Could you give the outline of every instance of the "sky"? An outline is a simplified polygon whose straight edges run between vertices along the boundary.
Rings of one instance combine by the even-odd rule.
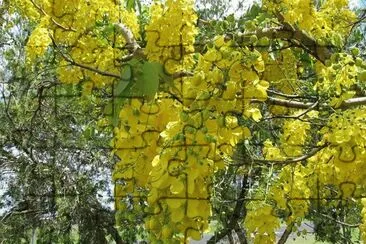
[[[366,7],[366,0],[349,0],[349,4],[351,8],[360,7]]]
[[[230,3],[231,5],[228,12],[227,11],[227,15],[234,13],[235,17],[239,17],[255,2],[262,2],[259,0],[231,0]],[[366,0],[349,0],[349,5],[351,9],[353,9],[357,7],[366,7]],[[242,4],[242,8],[238,8],[239,4]],[[203,2],[209,2],[211,1],[207,0]]]

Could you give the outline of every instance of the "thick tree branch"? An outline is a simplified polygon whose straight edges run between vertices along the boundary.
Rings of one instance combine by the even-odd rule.
[[[117,244],[125,244],[125,243],[122,239],[120,235],[115,227],[111,225],[108,225],[106,228],[108,233],[110,234],[116,243]]]
[[[248,175],[244,175],[242,182],[241,189],[239,196],[239,200],[237,201],[231,217],[229,223],[225,229],[221,232],[217,233],[213,236],[207,241],[208,244],[212,244],[216,243],[226,236],[231,234],[231,231],[240,228],[239,224],[238,226],[238,221],[244,218],[245,218],[246,213],[245,202],[245,196],[247,191]],[[242,243],[246,243],[246,237],[240,236]],[[245,233],[240,233],[243,234]]]
[[[356,97],[358,98],[353,98],[343,101],[343,102],[340,107],[343,108],[348,108],[354,106],[362,105],[366,105],[366,97]]]
[[[131,52],[135,52],[137,49],[141,48],[136,41],[131,30],[125,25],[122,23],[118,23],[114,25],[117,32],[117,33],[121,33],[125,40],[126,40],[127,46],[131,51]]]
[[[324,63],[328,59],[331,57],[332,51],[333,46],[329,45],[321,45],[312,37],[307,33],[285,22],[282,16],[278,14],[278,18],[282,24],[282,26],[278,27],[265,28],[255,31],[257,32],[245,33],[239,33],[239,37],[243,38],[242,41],[249,41],[251,36],[255,35],[259,38],[266,37],[270,39],[280,39],[287,40],[291,43],[304,49],[310,54],[320,61]]]
[[[299,43],[301,47],[305,50],[310,54],[323,63],[325,63],[325,60],[329,59],[333,52],[332,49],[335,46],[331,45],[321,45],[312,37],[309,34],[302,30],[286,22],[284,17],[281,12],[277,12],[276,15],[278,19],[283,25],[286,30],[289,31],[293,32],[293,37],[288,39],[291,43],[295,44]]]
[[[240,244],[246,244],[248,243],[246,238],[246,234],[244,229],[240,227],[239,223],[237,223],[234,228],[235,231],[238,237],[239,241]]]
[[[292,229],[294,225],[294,222],[293,222],[289,224],[285,230],[281,237],[277,243],[278,244],[282,244],[286,243],[286,242],[288,238],[292,232]]]
[[[131,53],[125,56],[120,59],[122,62],[127,61],[133,58],[134,57],[145,57],[143,50],[137,42],[132,32],[127,26],[122,23],[118,23],[114,25],[114,26],[117,33],[121,33],[124,38],[125,39],[127,44],[126,47],[130,52]]]

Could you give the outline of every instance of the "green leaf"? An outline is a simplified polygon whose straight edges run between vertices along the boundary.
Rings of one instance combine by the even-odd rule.
[[[105,116],[109,117],[112,116],[113,112],[113,108],[112,103],[108,103],[104,108],[104,112],[103,110]]]
[[[105,26],[103,32],[103,33],[107,38],[111,33],[112,35],[115,31],[115,27],[114,24],[109,24]]]
[[[128,11],[135,10],[135,0],[127,0],[126,3],[126,7]]]
[[[129,82],[132,78],[132,66],[129,64],[127,64],[122,67],[121,76],[122,80],[125,81]]]
[[[65,95],[69,96],[73,96],[77,95],[75,91],[75,85],[71,84],[65,84],[64,87],[66,93]]]
[[[123,66],[121,73],[121,79],[116,83],[115,84],[113,94],[115,96],[120,96],[126,89],[130,83],[130,82],[132,79],[132,68],[130,64],[127,64]]]
[[[227,16],[226,19],[230,24],[235,24],[235,20],[236,22],[234,15],[235,14],[231,14]]]
[[[259,13],[263,11],[262,10],[260,6],[256,3],[254,3],[250,8],[246,14],[245,13],[245,18],[251,20],[255,19],[259,14]]]
[[[114,96],[118,96],[121,95],[126,88],[129,84],[130,83],[122,80],[119,80],[115,85],[114,92]]]
[[[119,120],[119,113],[124,103],[124,99],[116,98],[115,98],[105,106],[104,111],[104,115],[108,118],[110,122],[114,127],[118,126]]]
[[[83,134],[86,140],[88,140],[92,138],[94,136],[95,132],[95,128],[91,127],[93,126],[88,126],[83,132]]]
[[[141,2],[142,1],[138,0],[136,2],[138,9],[138,10],[141,15],[142,11],[142,7]]]
[[[114,111],[112,117],[112,123],[114,127],[117,127],[119,122],[119,114],[122,107],[122,99],[117,99],[115,100],[114,101]]]
[[[163,67],[160,63],[154,62],[145,62],[142,67],[142,72],[141,76],[137,79],[136,83],[137,89],[141,92],[143,96],[149,100],[153,99],[155,95],[158,90],[160,77],[163,76]]]

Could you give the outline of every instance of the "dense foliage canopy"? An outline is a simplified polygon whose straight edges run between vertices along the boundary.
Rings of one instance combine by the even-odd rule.
[[[4,42],[4,65],[1,107],[5,126],[1,126],[2,154],[13,161],[4,161],[4,166],[21,176],[12,181],[9,197],[27,200],[36,190],[39,203],[4,215],[2,223],[6,228],[0,234],[11,243],[11,229],[29,219],[16,219],[9,215],[29,216],[27,211],[41,211],[46,208],[46,214],[37,217],[40,223],[57,220],[67,226],[64,230],[52,227],[59,237],[48,236],[49,240],[71,243],[70,234],[75,226],[80,229],[80,241],[102,243],[111,238],[117,243],[130,242],[137,238],[133,230],[150,243],[184,243],[191,239],[199,240],[205,232],[214,232],[212,243],[226,237],[232,243],[234,234],[240,243],[284,243],[292,232],[296,232],[303,221],[312,221],[318,239],[346,243],[356,238],[354,228],[358,227],[361,239],[366,240],[366,93],[365,28],[366,10],[350,10],[347,0],[276,0],[264,0],[260,3],[253,3],[248,10],[225,16],[225,3],[212,1],[213,9],[206,7],[207,3],[188,0],[155,1],[151,4],[130,0],[14,0],[2,2]],[[111,211],[97,199],[96,195],[108,188],[108,182],[100,172],[111,175],[114,183],[115,219],[119,229],[114,226]],[[276,230],[285,225],[285,231],[276,237]],[[41,197],[50,195],[45,202]],[[27,185],[17,190],[17,185]]]

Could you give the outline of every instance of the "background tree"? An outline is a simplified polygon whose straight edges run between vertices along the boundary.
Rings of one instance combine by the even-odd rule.
[[[35,239],[40,243],[70,243],[74,242],[89,243],[106,243],[113,239],[116,243],[133,241],[135,237],[136,227],[128,224],[119,232],[115,226],[114,219],[112,186],[110,177],[113,166],[108,145],[110,138],[110,132],[100,119],[101,109],[100,93],[93,97],[86,96],[79,87],[61,85],[55,74],[54,52],[50,51],[44,58],[36,61],[40,68],[31,70],[26,66],[25,47],[31,31],[35,25],[18,15],[10,15],[4,12],[1,33],[3,45],[1,49],[1,85],[0,114],[2,122],[0,126],[1,160],[1,218],[0,239],[4,243],[30,242]]]

